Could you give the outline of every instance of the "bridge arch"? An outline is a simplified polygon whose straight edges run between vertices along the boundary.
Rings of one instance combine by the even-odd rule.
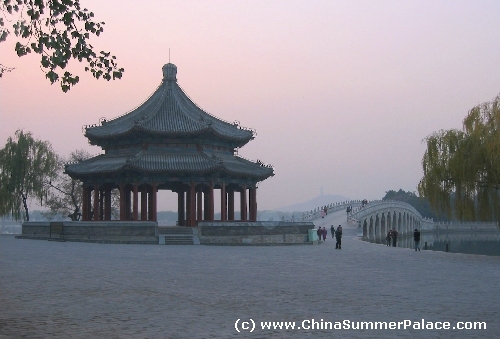
[[[395,228],[399,234],[400,243],[403,243],[412,237],[414,228],[421,228],[422,222],[432,222],[422,217],[414,207],[404,202],[385,200],[383,201],[373,201],[363,207],[351,215],[351,219],[357,222],[358,226],[358,235],[363,237],[363,240],[379,243],[385,243],[385,238],[388,231]]]
[[[386,228],[386,214],[384,212],[382,213],[381,222],[380,237],[380,241],[383,242],[384,237],[385,239],[385,234],[387,233]]]
[[[366,219],[364,219],[363,222],[363,229],[362,236],[365,240],[368,236],[368,224]]]
[[[374,242],[380,242],[380,232],[381,234],[380,227],[380,220],[379,215],[378,213],[375,217],[375,225],[374,232],[375,230],[374,238]]]
[[[374,242],[375,239],[374,234],[374,225],[373,216],[371,216],[369,222],[369,238],[367,240],[371,241],[369,242]]]

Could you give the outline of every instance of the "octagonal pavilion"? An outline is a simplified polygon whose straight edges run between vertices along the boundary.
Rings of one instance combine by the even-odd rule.
[[[196,226],[199,221],[214,221],[214,190],[220,190],[221,221],[235,221],[235,193],[240,194],[240,213],[242,221],[255,221],[257,216],[257,183],[275,174],[273,168],[260,162],[249,161],[237,155],[237,150],[254,138],[255,134],[252,130],[222,120],[202,110],[186,95],[177,82],[177,66],[170,63],[163,66],[163,81],[152,95],[141,105],[129,113],[108,121],[102,119],[101,124],[85,127],[85,134],[90,144],[99,146],[104,150],[103,154],[66,166],[64,171],[73,178],[83,181],[82,220],[111,220],[111,190],[119,189],[120,220],[146,220],[157,221],[157,190],[168,190],[178,193],[178,224],[182,226]]]

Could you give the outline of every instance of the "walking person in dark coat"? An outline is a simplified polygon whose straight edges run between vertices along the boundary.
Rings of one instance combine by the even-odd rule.
[[[420,251],[420,232],[417,228],[416,230],[415,228],[414,235],[415,251]]]
[[[392,237],[393,243],[393,247],[396,247],[397,245],[397,241],[398,233],[396,229],[394,228],[392,231]]]
[[[339,225],[335,233],[336,241],[336,249],[341,249],[341,243],[342,233],[342,229],[341,225]]]
[[[317,232],[318,240],[318,242],[319,244],[322,238],[322,231],[321,227],[318,227]]]
[[[323,227],[322,232],[323,237],[323,241],[326,241],[327,235],[327,231],[325,227]]]
[[[389,246],[390,248],[391,244],[392,236],[392,232],[390,229],[388,233],[387,232],[386,241],[386,246]]]
[[[331,235],[333,239],[335,235],[335,229],[333,225],[332,224],[330,229],[331,231]]]

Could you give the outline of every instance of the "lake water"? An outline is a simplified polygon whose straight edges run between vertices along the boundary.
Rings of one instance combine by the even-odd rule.
[[[421,241],[420,245],[422,250],[424,250],[426,241],[427,243],[427,249],[437,251],[446,251],[448,246],[448,252],[456,253],[477,254],[495,256],[500,256],[500,231],[492,231],[464,232],[458,231],[442,232],[424,232],[421,233]],[[398,239],[398,247],[414,248],[413,236]]]

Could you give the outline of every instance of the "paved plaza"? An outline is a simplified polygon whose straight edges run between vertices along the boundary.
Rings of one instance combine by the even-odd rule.
[[[500,278],[500,257],[494,257],[394,248],[360,241],[356,236],[356,230],[345,223],[345,212],[338,212],[317,221],[318,225],[329,227],[341,223],[344,227],[342,250],[335,250],[335,244],[329,233],[326,242],[320,245],[270,246],[168,246],[99,244],[16,239],[7,235],[0,236],[0,338],[290,338],[500,338],[500,299],[498,289]],[[450,322],[453,327],[459,322],[486,322],[487,330],[419,330],[411,328],[396,330],[308,329],[303,327],[330,322],[400,322],[407,320],[418,322]],[[285,322],[296,322],[294,330],[261,329],[261,322]],[[242,327],[251,328],[256,323],[252,333]]]

